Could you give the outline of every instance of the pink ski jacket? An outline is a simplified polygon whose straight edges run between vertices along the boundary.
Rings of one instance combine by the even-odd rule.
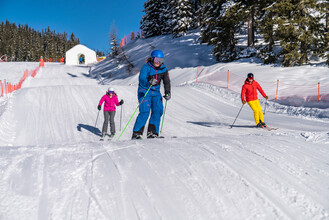
[[[105,101],[104,107],[104,111],[116,111],[116,107],[114,106],[118,106],[120,105],[117,97],[114,93],[111,99],[109,96],[110,95],[105,94],[107,95],[105,95],[100,99],[99,103],[100,107]]]

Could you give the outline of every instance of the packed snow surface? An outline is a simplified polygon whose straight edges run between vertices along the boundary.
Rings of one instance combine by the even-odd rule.
[[[93,67],[83,66],[68,66],[61,64],[46,64],[35,78],[30,78],[23,84],[23,88],[0,99],[0,219],[8,220],[21,219],[65,219],[168,220],[269,219],[329,219],[329,111],[325,104],[323,108],[301,107],[279,104],[272,99],[266,103],[259,94],[267,125],[280,129],[273,131],[255,128],[252,111],[247,104],[242,107],[239,93],[208,83],[195,83],[196,66],[184,67],[184,58],[177,60],[179,68],[169,68],[172,85],[172,99],[168,101],[163,128],[164,139],[130,140],[136,113],[119,141],[118,138],[138,105],[136,92],[137,88],[138,74],[107,80],[101,76],[99,69],[91,75]],[[117,107],[115,120],[117,133],[111,141],[99,142],[104,113],[97,110],[98,102],[108,87],[114,87],[120,99],[126,101],[122,107]],[[12,84],[21,77],[25,69],[35,69],[38,63],[0,63],[0,78],[10,77]],[[229,63],[236,73],[245,76],[248,68],[257,70],[258,64]],[[262,79],[266,80],[266,74],[271,77],[278,72],[275,66],[263,66]],[[130,59],[137,64],[140,54],[130,53]],[[241,112],[232,129],[230,127],[241,108]],[[210,63],[201,63],[208,68],[216,68]],[[323,67],[313,67],[319,69],[320,75],[324,73]],[[302,79],[295,77],[296,82],[305,81],[305,75]],[[290,77],[297,76],[292,67]],[[174,64],[174,57],[167,62]],[[284,79],[284,74],[278,74],[280,78]],[[106,60],[99,64],[106,66]],[[313,69],[312,76],[317,75]]]

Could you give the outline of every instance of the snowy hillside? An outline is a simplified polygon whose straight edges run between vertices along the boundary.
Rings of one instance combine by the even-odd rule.
[[[240,89],[247,72],[254,72],[257,80],[266,85],[277,78],[301,85],[319,80],[328,85],[328,69],[318,66],[283,69],[278,67],[260,65],[256,63],[241,63],[215,64],[209,58],[209,47],[194,43],[197,32],[193,36],[170,41],[164,37],[149,39],[148,43],[165,51],[172,84],[172,99],[168,102],[163,131],[164,139],[150,140],[130,140],[136,114],[118,142],[117,138],[138,105],[137,94],[138,74],[126,73],[124,65],[106,60],[91,68],[84,66],[70,66],[48,63],[34,78],[30,78],[23,84],[23,88],[0,99],[0,219],[68,219],[169,220],[268,219],[329,219],[329,111],[326,101],[322,102],[321,108],[296,107],[292,104],[282,105],[275,101],[270,88],[264,88],[271,98],[266,107],[265,121],[271,126],[280,128],[274,132],[254,128],[253,113],[245,104],[233,128],[229,128],[242,105],[238,93],[234,91],[234,86]],[[103,116],[100,112],[95,128],[98,102],[109,86],[114,87],[120,99],[124,99],[125,105],[118,107],[115,119],[118,135],[111,141],[99,142]],[[125,49],[126,55],[134,67],[133,71],[139,71],[151,49],[141,38],[133,45],[129,43]],[[34,69],[38,63],[0,63],[0,80],[10,76],[11,83],[19,79],[25,69]],[[214,70],[225,73],[228,69],[243,80],[232,84],[232,90],[228,90],[222,85],[215,85],[222,75],[213,74]],[[200,83],[195,83],[197,65],[205,69],[200,74]],[[264,99],[260,98],[264,110]],[[110,73],[113,78],[106,78]],[[303,92],[300,97],[308,94]]]
[[[165,63],[170,71],[170,75],[176,77],[173,82],[176,86],[185,83],[195,82],[198,74],[198,82],[202,82],[222,87],[227,87],[227,71],[229,71],[229,89],[238,93],[240,93],[242,85],[246,77],[247,73],[251,72],[255,74],[257,82],[260,82],[272,101],[286,105],[293,106],[299,106],[323,108],[329,108],[329,68],[325,65],[317,64],[299,67],[280,67],[273,65],[265,65],[256,59],[245,59],[230,63],[219,63],[215,64],[215,59],[211,56],[212,46],[200,45],[198,41],[200,32],[193,32],[188,35],[180,38],[173,39],[171,35],[134,40],[123,48],[124,56],[120,56],[116,59],[107,59],[91,68],[91,75],[99,79],[100,83],[108,84],[113,80],[122,79],[122,77],[127,77],[138,74],[146,59],[154,48],[163,50],[165,54]],[[137,78],[130,77],[129,84],[138,84]],[[318,102],[318,92],[320,92],[321,102]],[[275,99],[278,93],[278,100]],[[199,71],[196,69],[199,65]]]

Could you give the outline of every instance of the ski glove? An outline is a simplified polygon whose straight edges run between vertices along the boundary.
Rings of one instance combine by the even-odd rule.
[[[246,101],[242,101],[243,105],[246,104]]]
[[[125,102],[121,99],[119,103],[121,105]]]
[[[153,78],[152,77],[149,81],[150,85],[155,86],[159,83],[158,82],[157,79]]]
[[[266,101],[268,98],[268,96],[265,96]]]
[[[170,93],[168,93],[163,96],[167,101],[170,100],[171,96]]]
[[[101,110],[101,105],[98,105],[98,110]]]

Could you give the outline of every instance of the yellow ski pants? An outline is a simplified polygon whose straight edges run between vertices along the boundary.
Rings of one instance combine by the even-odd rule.
[[[262,110],[260,104],[259,100],[257,99],[258,100],[249,101],[248,104],[253,111],[254,113],[254,117],[256,124],[257,125],[260,121],[264,122],[264,118]]]

